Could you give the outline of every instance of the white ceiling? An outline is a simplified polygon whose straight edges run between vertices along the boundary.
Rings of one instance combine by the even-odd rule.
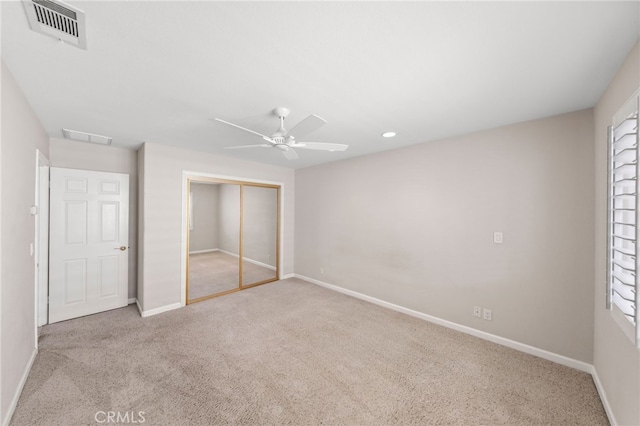
[[[30,30],[22,3],[2,2],[2,56],[51,137],[61,137],[62,127],[113,137],[113,146],[137,148],[144,140],[289,167],[299,168],[591,107],[598,99],[640,35],[640,2],[201,2],[69,1],[87,13],[88,50],[82,50]],[[224,150],[223,146],[262,143],[257,137],[209,119],[219,117],[269,135],[277,129],[277,119],[269,113],[278,105],[292,109],[285,125],[289,128],[313,112],[329,122],[304,140],[350,144],[346,152],[299,151],[300,159],[288,162],[276,149]],[[383,139],[379,134],[391,130],[398,132],[394,139]]]

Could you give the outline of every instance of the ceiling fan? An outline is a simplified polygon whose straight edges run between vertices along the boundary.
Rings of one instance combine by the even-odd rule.
[[[314,142],[297,142],[293,134],[300,136],[304,136],[322,127],[327,122],[319,116],[313,114],[302,120],[289,131],[284,128],[284,121],[291,111],[287,108],[281,107],[273,109],[273,113],[279,118],[280,122],[279,128],[272,134],[268,136],[218,118],[214,119],[220,122],[254,134],[260,137],[268,143],[261,144],[225,147],[227,149],[241,149],[259,147],[279,149],[288,160],[294,160],[298,158],[298,155],[293,148],[297,148],[328,151],[345,151],[349,146],[345,144]]]

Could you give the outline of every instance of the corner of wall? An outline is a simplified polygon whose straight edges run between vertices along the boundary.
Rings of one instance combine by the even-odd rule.
[[[2,293],[0,312],[0,351],[0,370],[2,374],[0,382],[0,420],[9,422],[36,353],[36,299],[34,258],[29,254],[28,247],[35,242],[35,219],[29,213],[30,206],[34,204],[36,191],[36,166],[35,155],[38,149],[45,156],[49,156],[49,137],[8,67],[2,60],[1,69],[2,133],[0,191],[2,205],[13,207],[2,211],[1,229],[10,231],[0,234],[0,262],[11,267],[1,269]],[[10,326],[7,318],[12,318]]]
[[[594,203],[595,221],[595,243],[593,263],[594,273],[593,289],[595,297],[593,308],[594,312],[594,363],[593,377],[611,424],[640,424],[640,353],[623,333],[609,311],[605,308],[606,264],[606,227],[599,225],[606,222],[607,208],[606,176],[607,172],[607,128],[611,123],[614,115],[640,86],[640,40],[638,40],[594,108],[594,137],[592,142],[594,147],[595,191]]]
[[[609,421],[612,426],[618,425],[615,416],[604,387],[600,379],[596,368],[593,365],[591,372],[592,377],[597,391],[602,403]]]
[[[145,197],[145,156],[147,143],[144,143],[139,149],[137,154],[138,168],[138,236],[137,289],[137,305],[142,315],[144,304],[144,273],[145,265],[144,261],[145,249]]]
[[[8,426],[10,422],[14,412],[19,400],[20,396],[25,385],[34,362],[36,358],[38,351],[35,347],[32,352],[31,356],[23,373],[10,403],[9,409],[5,412],[2,413],[2,426]]]

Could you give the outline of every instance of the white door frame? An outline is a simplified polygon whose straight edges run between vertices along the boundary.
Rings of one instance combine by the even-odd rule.
[[[48,205],[49,195],[49,175],[50,163],[47,157],[40,151],[36,150],[35,208],[34,264],[35,272],[35,301],[36,349],[38,337],[37,328],[47,323],[48,295],[48,269],[49,243],[49,209]]]

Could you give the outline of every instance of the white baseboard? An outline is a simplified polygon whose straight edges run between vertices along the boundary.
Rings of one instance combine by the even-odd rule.
[[[220,251],[220,252],[237,258],[240,256],[237,254],[226,250],[220,249],[217,250]]]
[[[275,271],[276,269],[276,267],[251,259],[245,257],[244,260],[245,261],[265,268],[271,270]]]
[[[128,305],[130,305],[136,303],[137,299],[136,301],[136,298],[129,298],[128,301]]]
[[[296,274],[292,273],[288,274],[287,274],[280,277],[280,280],[282,280],[296,277]]]
[[[244,256],[243,260],[250,263],[275,271],[276,267],[245,257]],[[231,252],[225,251],[227,250],[217,249],[221,252],[237,258],[239,257],[239,255]]]
[[[26,368],[16,389],[10,405],[4,418],[2,422],[2,426],[8,426],[17,405],[18,401],[28,377],[31,369],[36,358],[38,352],[37,348],[34,348]]]
[[[208,249],[200,250],[190,251],[189,254],[196,254],[212,252],[219,251],[218,247],[213,249]]]
[[[563,365],[591,374],[593,366],[587,363],[509,339],[456,323],[426,314],[388,302],[350,290],[298,274],[294,274],[296,278],[363,300],[430,322],[452,329],[486,340]]]
[[[602,384],[600,380],[595,366],[592,366],[591,373],[594,382],[598,393],[606,413],[611,426],[617,426],[618,424],[615,418],[614,414],[607,397],[606,393]]]
[[[141,316],[143,318],[155,315],[182,307],[182,304],[178,302],[170,305],[163,306],[156,308],[148,310],[143,310],[140,305],[138,301],[136,301],[137,306]]]

